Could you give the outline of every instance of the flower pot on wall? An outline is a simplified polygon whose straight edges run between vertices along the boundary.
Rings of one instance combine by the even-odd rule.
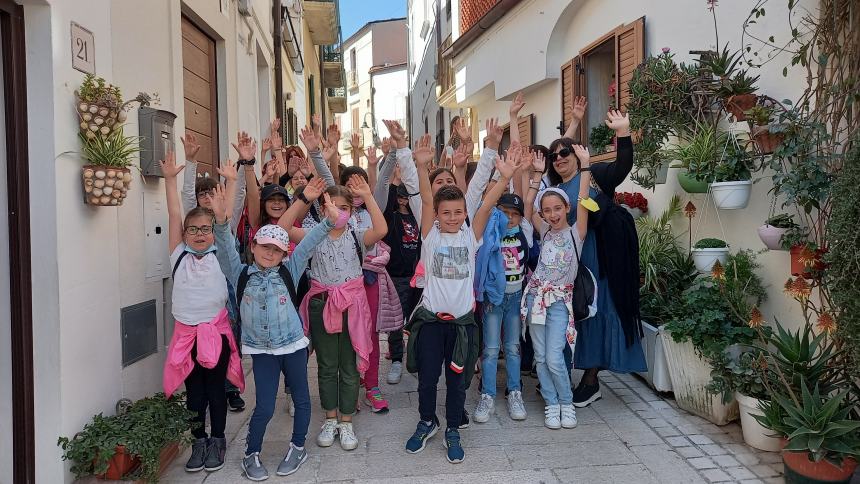
[[[714,395],[710,394],[706,387],[711,381],[711,368],[707,361],[698,356],[693,345],[689,340],[681,343],[675,342],[669,333],[665,331],[660,333],[665,353],[673,390],[678,406],[685,410],[708,420],[717,425],[724,425],[738,418],[739,414],[738,405],[734,399],[727,404],[722,403],[722,394]]]
[[[119,445],[115,447],[115,452],[109,462],[109,466],[106,472],[97,476],[99,479],[115,480],[119,480],[135,468],[140,465],[140,459],[136,456],[129,454],[124,446]]]
[[[816,273],[819,273],[826,268],[822,258],[826,251],[822,249],[811,250],[802,245],[793,245],[790,250],[791,275],[796,276],[802,276],[807,279],[813,279]],[[803,263],[806,258],[811,258],[814,262],[810,265]]]
[[[638,208],[632,208],[624,204],[619,205],[628,211],[634,220],[641,218],[643,214],[642,210]]]
[[[785,471],[784,476],[786,484],[815,484],[820,483],[825,484],[842,483],[846,484],[850,482],[858,463],[855,459],[848,457],[843,460],[842,465],[838,467],[825,459],[815,462],[810,459],[808,451],[789,451],[783,450],[782,455]],[[784,439],[783,444],[788,443]]]
[[[644,335],[642,339],[642,343],[648,370],[645,372],[638,372],[655,391],[662,392],[672,392],[672,384],[666,360],[662,339],[660,338],[661,328],[653,326],[642,320],[642,327]]]
[[[729,210],[742,209],[747,206],[751,194],[752,180],[740,181],[716,182],[710,184],[711,193],[714,199],[715,204],[718,209]]]
[[[782,236],[789,230],[786,228],[782,228],[776,227],[766,224],[765,224],[756,229],[761,240],[769,250],[783,250],[781,243]]]
[[[707,193],[709,184],[706,182],[701,182],[690,176],[687,170],[680,170],[677,175],[680,186],[688,193]]]
[[[121,206],[127,195],[132,178],[129,168],[123,168],[93,165],[84,165],[82,169],[82,179],[85,201],[88,205],[101,206]]]
[[[762,411],[759,408],[759,400],[736,392],[735,397],[739,405],[740,419],[745,443],[750,446],[760,450],[775,452],[780,451],[782,438],[769,436],[773,432],[762,426],[754,417],[754,415],[762,415]]]
[[[782,143],[784,136],[782,133],[771,133],[768,126],[753,126],[751,133],[751,137],[759,151],[763,154],[772,154],[778,146]]]
[[[718,261],[723,265],[725,265],[728,255],[729,250],[726,246],[722,248],[704,248],[700,249],[694,248],[690,251],[695,265],[698,271],[702,273],[707,273],[711,271],[716,261]]]
[[[727,111],[731,113],[734,118],[738,121],[746,121],[746,116],[744,112],[755,106],[758,97],[754,94],[741,94],[731,96],[726,100],[725,105]]]
[[[99,135],[106,136],[125,122],[127,115],[122,109],[98,104],[93,102],[88,102],[78,99],[77,108],[79,119],[79,127],[80,131],[87,139],[91,139]]]
[[[663,163],[658,167],[656,175],[655,184],[666,184],[668,176],[669,164],[667,163]]]

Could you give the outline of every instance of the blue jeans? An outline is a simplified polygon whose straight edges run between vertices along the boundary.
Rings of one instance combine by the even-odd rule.
[[[538,377],[541,385],[541,393],[547,405],[571,404],[573,399],[570,379],[564,355],[564,347],[567,346],[566,331],[569,319],[567,308],[562,302],[555,302],[547,310],[546,325],[529,324],[530,335],[532,340]],[[532,305],[533,297],[529,296],[527,302],[529,309]]]
[[[504,353],[506,365],[507,383],[507,391],[521,390],[520,371],[520,334],[521,330],[520,311],[522,290],[515,293],[505,294],[502,303],[498,305],[494,305],[488,302],[483,303],[483,342],[481,368],[482,374],[482,386],[481,393],[496,397],[497,366],[501,339],[504,335]]]
[[[274,413],[280,374],[283,373],[288,380],[296,410],[293,420],[293,430],[291,442],[298,447],[303,447],[311,418],[311,404],[307,379],[308,349],[304,348],[291,354],[284,355],[252,354],[253,372],[256,389],[256,405],[249,424],[246,455],[261,451],[262,443],[267,425]]]

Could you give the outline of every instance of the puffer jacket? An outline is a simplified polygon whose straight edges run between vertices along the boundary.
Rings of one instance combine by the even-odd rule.
[[[376,273],[379,290],[379,297],[376,332],[392,332],[401,329],[404,324],[404,317],[396,288],[386,269],[388,263],[390,259],[390,247],[380,240],[376,245],[376,254],[366,256],[362,269]]]

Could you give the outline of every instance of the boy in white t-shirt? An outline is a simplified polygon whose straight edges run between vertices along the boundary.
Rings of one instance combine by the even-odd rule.
[[[423,240],[421,258],[426,271],[424,292],[420,303],[406,329],[410,333],[407,368],[411,372],[418,371],[418,382],[420,420],[414,434],[406,443],[406,452],[417,453],[424,449],[427,440],[437,433],[440,424],[435,414],[437,387],[443,364],[446,369],[446,427],[444,444],[447,449],[447,460],[452,463],[462,462],[465,456],[460,441],[458,427],[461,421],[465,398],[465,383],[471,375],[478,354],[477,327],[474,318],[474,288],[475,256],[492,208],[519,166],[513,162],[497,161],[496,165],[505,183],[498,183],[486,196],[484,203],[476,213],[470,226],[466,224],[466,203],[464,193],[455,186],[444,186],[432,195],[429,177],[429,165],[434,157],[429,135],[424,134],[413,154],[417,167],[422,205],[421,232]]]

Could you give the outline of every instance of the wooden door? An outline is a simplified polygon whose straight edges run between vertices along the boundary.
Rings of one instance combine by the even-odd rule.
[[[188,19],[182,17],[182,45],[185,128],[186,132],[192,132],[197,138],[201,148],[197,158],[198,163],[197,172],[198,176],[217,176],[214,167],[218,166],[219,149],[218,144],[218,125],[216,59],[215,42]]]

